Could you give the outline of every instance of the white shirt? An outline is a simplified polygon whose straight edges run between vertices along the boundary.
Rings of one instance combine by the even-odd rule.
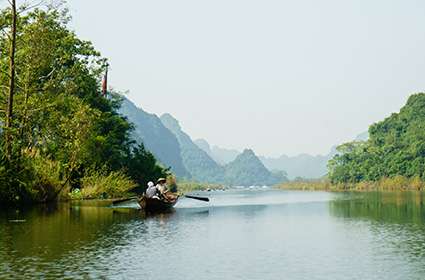
[[[149,187],[146,191],[146,195],[148,198],[152,198],[157,194],[158,188],[155,186],[151,186],[153,187]]]
[[[160,184],[157,184],[156,188],[158,189],[161,194],[165,193],[167,191],[167,187],[166,187],[164,183],[164,185]]]

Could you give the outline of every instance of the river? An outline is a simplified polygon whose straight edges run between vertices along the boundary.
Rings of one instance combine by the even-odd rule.
[[[63,203],[52,206],[37,207],[30,210],[0,212],[0,279],[173,279],[177,280],[198,279],[425,279],[425,221],[424,194],[407,192],[399,193],[340,193],[284,191],[265,189],[252,189],[198,193],[212,198],[209,204],[187,199],[180,200],[173,213],[147,216],[137,209],[137,205],[132,203],[116,208],[108,207],[108,203],[98,202]]]

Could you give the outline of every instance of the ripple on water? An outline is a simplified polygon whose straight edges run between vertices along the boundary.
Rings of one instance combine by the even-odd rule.
[[[45,214],[39,212],[25,214],[26,223],[21,225],[11,225],[0,220],[0,261],[1,278],[14,278],[131,279],[359,279],[425,279],[425,228],[419,217],[424,213],[421,204],[408,204],[414,211],[406,213],[400,201],[393,205],[391,200],[371,200],[339,194],[300,192],[247,191],[240,190],[222,193],[208,193],[212,198],[212,206],[206,207],[193,201],[183,200],[174,213],[146,217],[138,211],[100,207],[59,208],[56,212]],[[197,206],[192,208],[190,202]]]

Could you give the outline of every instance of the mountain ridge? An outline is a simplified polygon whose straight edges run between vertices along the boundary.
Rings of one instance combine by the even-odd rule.
[[[171,131],[177,139],[181,150],[181,155],[185,166],[194,179],[202,182],[213,183],[219,183],[224,181],[224,168],[217,163],[203,150],[198,147],[192,140],[190,136],[183,131],[178,121],[170,114],[166,113],[160,117],[162,124]]]
[[[184,132],[179,123],[174,117],[169,114],[165,114],[160,117],[163,123],[177,138],[181,148],[183,161],[194,179],[205,182],[216,183],[222,183],[232,185],[241,185],[245,186],[260,185],[271,185],[288,180],[283,173],[274,174],[263,165],[259,158],[255,155],[254,151],[247,149],[233,160],[227,164],[223,165],[212,156],[211,148],[208,142],[202,139],[192,140],[189,135]]]
[[[171,170],[178,176],[184,178],[190,177],[189,173],[185,167],[180,152],[180,148],[177,140],[173,134],[163,125],[159,117],[154,114],[151,114],[138,107],[126,97],[122,97],[122,103],[119,112],[127,118],[134,126],[134,131],[132,132],[132,136],[137,143],[143,142],[147,150],[151,151],[160,162],[167,167],[171,167]]]
[[[253,150],[249,149],[245,149],[241,154],[237,156],[235,160],[226,165],[225,166],[225,179],[227,183],[235,185],[241,185],[246,186],[257,185],[255,186],[264,185],[274,185],[281,182],[281,178],[272,174],[272,172],[267,169],[261,161],[256,155]]]

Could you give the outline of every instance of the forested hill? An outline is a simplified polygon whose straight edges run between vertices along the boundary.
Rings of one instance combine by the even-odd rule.
[[[225,166],[225,179],[228,184],[235,185],[249,186],[256,185],[272,185],[286,181],[286,179],[273,174],[265,167],[252,150],[246,149],[243,153],[238,156],[234,161],[230,163]]]
[[[136,105],[126,98],[124,98],[120,109],[120,113],[127,117],[130,122],[134,124],[134,130],[132,133],[132,137],[139,143],[144,143],[145,147],[154,154],[161,163],[167,167],[171,167],[172,172],[181,178],[189,178],[190,174],[185,167],[183,161],[181,154],[180,146],[176,138],[172,132],[163,125],[159,117],[154,114],[150,114],[146,112],[141,108],[136,107]]]
[[[169,114],[163,114],[161,118],[162,123],[174,134],[178,141],[180,146],[182,159],[185,166],[195,180],[203,182],[220,183],[224,181],[224,168],[214,161],[206,152],[199,148],[185,132],[181,128],[177,120]]]
[[[409,178],[416,177],[421,179],[425,179],[425,93],[418,93],[409,98],[406,105],[399,112],[394,114],[382,121],[372,125],[369,129],[369,139],[366,141],[357,141],[344,144],[338,147],[339,154],[330,161],[330,179],[335,183],[347,182],[354,183],[364,181],[376,181],[386,177],[390,177],[401,176]]]

